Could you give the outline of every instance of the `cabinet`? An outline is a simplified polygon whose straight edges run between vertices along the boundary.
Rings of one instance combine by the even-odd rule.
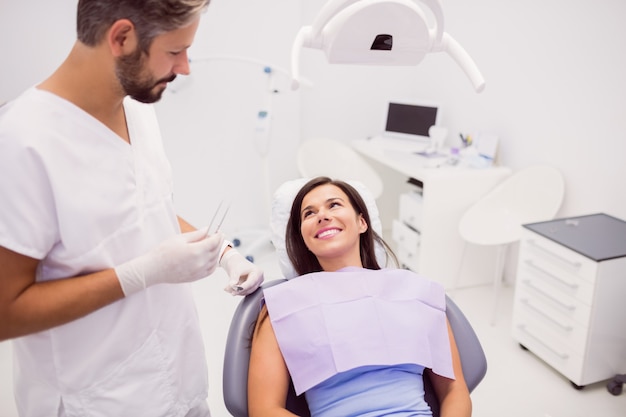
[[[373,141],[364,139],[351,142],[353,147],[364,156],[383,177],[384,189],[382,196],[377,200],[386,240],[395,242],[394,249],[404,266],[443,284],[445,288],[450,288],[457,282],[464,244],[458,232],[459,219],[468,207],[510,174],[509,168],[499,166],[483,169],[477,169],[455,166],[434,166],[425,158],[410,153],[387,149]],[[458,286],[468,286],[491,283],[494,273],[496,253],[494,248],[468,246]],[[387,238],[390,231],[392,240]]]
[[[626,299],[626,222],[603,213],[525,225],[520,245],[513,311],[512,330],[513,337],[524,347],[528,349],[567,378],[578,387],[610,378],[626,370],[626,332],[624,303]]]
[[[413,190],[401,194],[399,200],[399,215],[397,219],[393,219],[392,226],[392,239],[398,245],[396,250],[398,259],[402,266],[415,271],[420,269],[419,259],[423,211],[423,196],[421,190]]]

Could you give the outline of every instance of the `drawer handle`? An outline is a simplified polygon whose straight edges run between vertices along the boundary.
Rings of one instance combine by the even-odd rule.
[[[533,260],[528,259],[524,261],[529,267],[535,270],[540,272],[546,276],[547,276],[561,284],[575,291],[579,286],[578,284],[570,282],[559,277],[534,264]]]
[[[540,309],[530,303],[529,299],[521,299],[521,303],[528,307],[531,310],[540,315],[555,325],[559,327],[565,331],[569,332],[573,330],[572,326],[562,324]]]
[[[574,311],[577,307],[574,305],[569,305],[564,303],[552,295],[544,291],[540,288],[534,285],[530,279],[523,279],[522,281],[526,286],[539,293],[545,297],[549,299],[564,309],[570,311]]]
[[[572,261],[562,256],[558,255],[554,253],[548,249],[542,246],[532,239],[528,239],[527,242],[529,245],[549,255],[574,268],[579,269],[582,265],[582,263],[577,261]]]
[[[532,334],[526,327],[526,325],[521,324],[519,325],[518,326],[519,330],[523,332],[527,335],[534,339],[537,342],[552,352],[560,358],[565,360],[569,358],[569,355],[567,353],[563,353],[556,350],[549,345],[541,339],[538,337]]]
[[[420,230],[417,229],[410,224],[410,222],[404,221],[403,220],[401,224],[407,228],[411,231],[415,233],[420,234]],[[408,220],[412,220],[412,217],[411,219]]]

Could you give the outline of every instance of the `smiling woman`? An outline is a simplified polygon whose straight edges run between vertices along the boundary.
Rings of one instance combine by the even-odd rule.
[[[388,253],[393,253],[378,234],[371,227],[371,223],[366,205],[359,193],[350,185],[341,181],[334,182],[326,177],[319,177],[310,181],[303,186],[294,199],[286,229],[286,247],[290,260],[298,274],[324,270],[323,269],[318,258],[307,246],[304,235],[301,230],[305,219],[303,215],[305,211],[303,202],[308,193],[323,185],[327,185],[326,190],[332,193],[327,198],[341,196],[343,203],[337,210],[345,216],[347,212],[351,212],[355,219],[362,217],[364,230],[358,234],[359,244],[356,248],[360,256],[359,263],[367,268],[380,269],[375,252],[375,244],[380,244],[386,248]],[[336,256],[334,262],[342,262],[341,258]],[[355,262],[358,260],[354,257],[350,261]],[[318,205],[324,202],[317,201]],[[321,209],[325,211],[323,204]],[[349,262],[345,259],[344,263]]]
[[[337,186],[330,184],[325,184],[314,189],[306,195],[302,202],[300,231],[306,246],[317,258],[323,270],[328,271],[335,271],[345,266],[355,265],[362,267],[359,250],[359,236],[367,230],[367,224],[361,213],[356,213],[351,204],[347,195]]]
[[[285,233],[287,253],[299,276],[284,283],[264,289],[265,304],[259,315],[252,342],[248,380],[248,404],[251,417],[294,416],[285,406],[291,380],[297,395],[304,393],[312,416],[374,415],[431,415],[430,405],[425,401],[423,377],[427,376],[433,385],[441,406],[442,415],[471,416],[471,403],[454,337],[447,322],[445,310],[445,294],[442,286],[407,270],[381,268],[376,258],[375,245],[384,242],[373,229],[366,204],[355,188],[345,182],[319,176],[307,182],[294,197]]]

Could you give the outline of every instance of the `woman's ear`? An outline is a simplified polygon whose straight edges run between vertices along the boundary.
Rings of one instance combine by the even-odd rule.
[[[110,49],[113,56],[118,57],[130,54],[135,51],[138,45],[138,42],[134,24],[129,19],[121,19],[114,22],[107,33],[107,41]]]
[[[364,218],[365,217],[361,214],[360,213],[358,217],[359,223],[359,227],[360,235],[368,230],[368,225]]]

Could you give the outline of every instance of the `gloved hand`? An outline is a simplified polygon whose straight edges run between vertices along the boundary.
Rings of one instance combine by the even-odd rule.
[[[224,235],[217,233],[206,237],[206,229],[175,235],[165,240],[153,250],[116,267],[115,271],[124,293],[127,296],[152,285],[163,283],[172,283],[191,282],[207,276],[215,270],[218,264]]]
[[[263,271],[244,257],[239,252],[234,249],[229,249],[222,257],[220,261],[220,266],[225,269],[229,277],[228,285],[223,289],[233,295],[247,295],[255,291],[264,281]]]

